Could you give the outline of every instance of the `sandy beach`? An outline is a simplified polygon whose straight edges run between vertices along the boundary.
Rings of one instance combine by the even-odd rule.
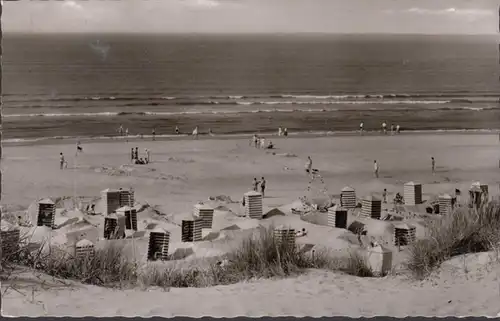
[[[75,158],[75,142],[3,147],[3,212],[25,211],[36,200],[48,197],[99,196],[100,191],[109,188],[134,188],[137,202],[154,206],[174,220],[192,212],[193,205],[212,196],[225,195],[237,202],[252,188],[252,179],[264,177],[267,181],[266,196],[263,201],[265,209],[285,208],[301,197],[321,197],[319,189],[307,191],[309,179],[304,169],[307,156],[311,156],[314,168],[318,168],[330,195],[338,195],[343,187],[352,185],[359,197],[371,194],[380,196],[386,187],[390,201],[398,191],[402,193],[404,183],[410,181],[422,182],[424,200],[442,193],[453,193],[456,188],[466,192],[474,180],[488,185],[491,198],[499,197],[498,134],[454,134],[426,135],[413,134],[392,136],[292,137],[271,137],[276,149],[271,150],[259,149],[249,146],[250,137],[169,140],[153,141],[144,139],[131,142],[104,141],[82,144],[84,151]],[[36,286],[36,299],[28,298],[12,290],[2,300],[3,315],[112,316],[116,315],[133,316],[216,316],[221,317],[279,315],[312,316],[344,315],[351,316],[389,315],[394,316],[418,315],[435,316],[458,315],[495,315],[500,311],[497,304],[499,292],[497,276],[498,266],[491,265],[493,253],[482,253],[453,259],[429,280],[419,282],[408,279],[406,275],[392,275],[382,278],[362,278],[318,270],[296,277],[280,280],[260,280],[239,284],[201,289],[171,289],[167,292],[158,289],[118,291],[79,284],[61,287],[57,281],[42,275],[35,279],[31,272],[26,274],[26,289]],[[264,224],[289,224],[297,228],[306,227],[310,233],[299,241],[338,249],[345,246],[333,228],[315,225],[287,214]],[[145,165],[130,165],[130,149],[137,146],[143,155],[145,147],[151,151],[152,163]],[[217,253],[217,241],[203,241],[195,248],[199,258],[211,248]],[[59,152],[65,153],[68,169],[59,170]],[[380,178],[376,179],[373,174],[373,160],[380,165]],[[55,282],[54,287],[35,285],[41,279],[47,279],[46,285]],[[436,158],[436,175],[431,172],[431,156]],[[232,223],[220,216],[218,226],[228,226]],[[236,212],[241,211],[241,204],[234,203],[229,206]],[[252,226],[240,217],[237,224]],[[179,237],[179,232],[172,232],[173,238]],[[138,221],[151,219],[139,217]]]

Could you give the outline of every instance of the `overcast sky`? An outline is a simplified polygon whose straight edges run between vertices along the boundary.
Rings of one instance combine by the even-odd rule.
[[[54,1],[25,1],[3,2],[2,25],[4,32],[143,32],[177,33],[192,32],[226,33],[245,32],[249,33],[268,32],[291,32],[362,33],[369,32],[384,33],[463,34],[496,34],[498,29],[498,0],[492,0],[162,0],[80,1],[76,0]]]

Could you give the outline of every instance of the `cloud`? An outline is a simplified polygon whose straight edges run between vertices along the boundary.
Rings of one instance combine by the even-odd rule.
[[[413,7],[402,12],[414,14],[427,15],[444,15],[453,16],[451,15],[462,16],[474,17],[483,16],[489,16],[494,14],[494,12],[490,10],[480,9],[459,9],[455,8],[435,9],[430,9]]]
[[[63,2],[63,6],[69,8],[77,10],[83,10],[83,8],[80,4],[75,1],[71,0],[67,0]]]
[[[214,0],[184,0],[183,3],[188,6],[193,8],[204,9],[209,9],[217,7],[218,7],[222,4],[218,1]]]

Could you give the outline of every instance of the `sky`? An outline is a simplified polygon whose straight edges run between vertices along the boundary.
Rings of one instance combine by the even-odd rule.
[[[307,32],[330,33],[400,33],[423,34],[498,34],[498,11],[499,2],[495,0],[133,0],[45,1],[21,0],[21,1],[3,1],[2,28],[4,32],[75,32],[92,33],[96,32],[181,33],[288,33]]]

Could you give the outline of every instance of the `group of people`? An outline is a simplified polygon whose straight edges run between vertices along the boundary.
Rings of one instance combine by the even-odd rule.
[[[132,146],[131,151],[131,160],[133,164],[149,164],[151,161],[151,154],[150,150],[146,148],[145,151],[145,158],[139,157],[139,152],[138,147],[135,147],[135,150]]]
[[[400,126],[398,123],[397,125],[391,124],[390,131],[391,135],[395,134],[393,133],[400,134]],[[387,130],[387,123],[384,121],[381,125],[381,130],[384,135],[387,135],[388,131]],[[364,131],[364,124],[362,121],[359,126],[359,130],[361,135],[363,135]]]
[[[258,137],[258,135],[254,134],[251,141],[250,140],[250,145],[252,145],[256,148],[267,149],[272,149],[274,148],[274,144],[270,140],[266,146],[266,143],[265,138],[261,137]]]
[[[263,197],[265,197],[266,181],[264,177],[263,178],[262,176],[260,181],[258,181],[257,178],[254,178],[253,185],[253,189],[256,193],[257,192],[259,191],[259,187],[260,185],[260,193],[261,193]]]

